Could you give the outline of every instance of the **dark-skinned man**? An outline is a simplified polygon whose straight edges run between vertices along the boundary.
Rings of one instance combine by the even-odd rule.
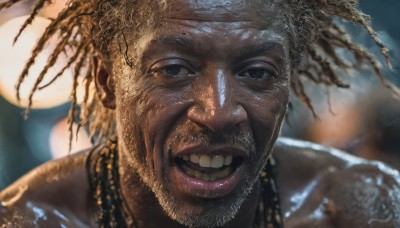
[[[312,2],[275,0],[271,1],[251,0],[216,1],[205,0],[123,1],[97,0],[88,1],[74,0],[49,26],[32,55],[32,60],[43,49],[45,41],[53,35],[58,36],[59,49],[54,50],[56,56],[65,48],[73,46],[76,54],[70,57],[76,78],[84,76],[87,95],[81,107],[81,120],[100,142],[91,150],[45,164],[26,175],[0,193],[0,224],[8,227],[188,227],[400,227],[400,178],[398,173],[379,163],[370,163],[321,146],[277,137],[288,106],[290,88],[313,110],[302,83],[305,78],[314,80],[322,85],[347,86],[332,69],[349,67],[333,49],[338,47],[346,49],[355,55],[360,62],[367,61],[378,76],[382,76],[373,57],[366,51],[348,40],[346,32],[333,21],[334,16],[357,23],[366,28],[387,59],[387,51],[368,25],[368,17],[358,11],[353,1],[320,1]],[[73,123],[76,115],[76,91],[73,90],[70,119]],[[27,75],[29,61],[20,78],[19,86]],[[32,92],[43,86],[40,75]],[[93,84],[96,89],[96,97],[89,96]],[[45,1],[37,1],[36,8],[42,7]],[[4,8],[13,5],[11,1],[0,6]],[[386,80],[385,85],[396,92]]]

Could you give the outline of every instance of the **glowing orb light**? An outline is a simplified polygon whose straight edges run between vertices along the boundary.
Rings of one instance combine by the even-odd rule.
[[[0,27],[0,95],[13,104],[24,107],[28,104],[28,96],[38,76],[48,60],[48,58],[55,45],[54,42],[50,42],[42,53],[37,56],[35,63],[31,68],[20,89],[21,98],[21,102],[17,102],[15,86],[19,76],[23,69],[25,64],[30,56],[36,42],[43,33],[50,21],[44,18],[38,17],[34,20],[32,24],[26,28],[15,45],[13,47],[13,41],[20,28],[27,18],[27,16],[23,16],[11,20],[7,22]],[[39,109],[48,108],[59,105],[68,101],[72,86],[72,70],[66,70],[62,76],[50,86],[42,90],[36,92],[33,98],[33,108]],[[50,81],[62,68],[66,62],[66,57],[63,53],[59,57],[54,67],[50,68],[46,75],[44,81],[40,84],[43,85]]]

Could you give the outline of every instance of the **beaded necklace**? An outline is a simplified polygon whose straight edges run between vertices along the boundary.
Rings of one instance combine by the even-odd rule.
[[[113,227],[124,228],[138,228],[134,219],[129,213],[126,207],[123,203],[119,186],[118,159],[117,137],[113,137],[107,141],[104,145],[93,151],[88,160],[88,168],[89,176],[93,176],[91,183],[91,189],[94,194],[94,198],[97,208],[96,215],[99,228],[109,228]],[[257,208],[255,220],[252,228],[283,228],[282,218],[279,199],[279,194],[276,180],[275,161],[271,156],[260,176],[261,185],[261,194]],[[92,161],[93,166],[89,165]],[[93,161],[89,160],[93,157]]]

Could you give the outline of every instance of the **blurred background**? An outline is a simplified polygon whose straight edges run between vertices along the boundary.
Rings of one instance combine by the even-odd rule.
[[[92,146],[85,131],[80,131],[78,138],[73,140],[72,149],[68,151],[68,135],[66,115],[69,108],[68,98],[72,87],[71,71],[66,71],[62,77],[48,88],[35,94],[33,108],[28,119],[24,120],[24,110],[30,90],[41,68],[47,60],[50,51],[39,56],[29,75],[34,77],[28,77],[21,87],[21,102],[17,102],[15,95],[15,85],[26,60],[29,56],[34,44],[49,22],[48,18],[54,18],[66,4],[66,0],[53,0],[51,5],[39,12],[39,17],[22,35],[13,47],[12,43],[14,38],[30,11],[33,3],[28,0],[0,13],[0,190],[22,175],[38,165],[51,159],[59,158]],[[282,135],[319,143],[339,148],[355,155],[370,159],[383,161],[400,170],[400,102],[394,99],[388,91],[381,86],[379,82],[371,73],[366,71],[358,75],[354,75],[349,79],[354,86],[352,90],[336,89],[329,92],[330,98],[326,95],[327,91],[310,83],[306,85],[320,119],[314,119],[309,111],[301,103],[298,99],[292,96],[292,107],[282,131]],[[379,36],[390,49],[394,71],[385,70],[385,75],[394,83],[400,86],[400,73],[399,69],[400,61],[400,22],[400,0],[360,0],[361,8],[367,13],[372,15],[374,28],[379,32]],[[356,39],[378,55],[380,50],[368,38],[366,34],[350,27],[353,31]],[[52,79],[49,71],[48,81]],[[58,61],[66,61],[61,57]],[[52,48],[50,43],[48,49]]]
[[[17,178],[44,162],[71,154],[91,146],[88,136],[84,130],[80,132],[77,138],[73,140],[71,150],[69,152],[69,137],[67,121],[67,115],[70,105],[68,101],[72,87],[72,71],[68,70],[54,83],[45,89],[37,92],[33,98],[33,107],[27,119],[24,118],[24,113],[30,91],[41,69],[45,64],[54,45],[50,44],[46,47],[46,51],[38,56],[26,79],[21,87],[21,102],[16,101],[15,84],[30,54],[34,44],[44,31],[51,18],[55,17],[65,6],[67,0],[56,0],[38,13],[39,17],[26,30],[20,37],[17,43],[13,45],[13,40],[32,9],[33,1],[29,0],[20,3],[0,13],[0,190],[11,183]],[[43,83],[49,82],[58,70],[57,66],[65,62],[67,53],[58,60],[55,69],[50,69]]]
[[[286,122],[283,128],[282,135],[303,140],[314,142],[340,149],[357,156],[372,160],[382,161],[395,168],[400,170],[400,101],[394,98],[388,89],[384,88],[378,79],[369,70],[358,73],[350,72],[350,78],[343,79],[351,84],[351,89],[336,89],[328,90],[307,82],[307,87],[318,116],[316,120],[295,96],[291,100],[293,108],[289,111]],[[400,18],[400,0],[386,0],[382,1],[370,0],[359,0],[361,8],[364,12],[372,16],[372,24],[379,37],[390,50],[393,69],[383,68],[384,75],[395,85],[400,86],[400,23],[396,23]],[[384,60],[380,54],[380,49],[371,41],[366,33],[352,26],[346,26],[352,34],[355,40],[362,44],[376,55],[385,66]]]

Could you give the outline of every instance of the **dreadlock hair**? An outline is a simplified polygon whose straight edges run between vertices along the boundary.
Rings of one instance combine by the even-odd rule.
[[[94,77],[98,64],[106,64],[110,62],[110,47],[112,42],[116,42],[120,53],[124,54],[126,63],[132,67],[132,61],[127,53],[129,45],[123,32],[129,29],[134,31],[140,27],[140,18],[147,18],[152,9],[140,10],[141,5],[148,7],[156,7],[157,3],[137,4],[138,0],[69,0],[67,7],[49,24],[43,35],[38,41],[19,78],[17,85],[17,98],[20,99],[19,89],[39,53],[43,51],[47,42],[53,37],[57,38],[56,46],[49,58],[47,64],[39,75],[30,93],[26,114],[28,114],[32,104],[32,98],[35,92],[46,87],[58,79],[67,68],[74,67],[73,88],[71,92],[71,106],[68,116],[69,120],[70,142],[73,136],[72,126],[78,115],[80,119],[80,126],[87,124],[91,138],[103,140],[115,132],[115,122],[114,111],[103,107],[100,100],[97,96],[90,96],[94,92]],[[379,47],[388,67],[391,68],[389,52],[370,25],[370,17],[358,10],[358,0],[274,0],[286,13],[284,19],[287,26],[286,32],[290,43],[290,60],[292,68],[290,84],[293,93],[300,98],[316,117],[314,109],[304,87],[304,80],[309,80],[315,83],[329,88],[333,86],[344,88],[351,87],[339,77],[338,70],[345,72],[350,69],[357,69],[357,65],[363,64],[370,68],[383,84],[395,95],[400,96],[398,88],[391,84],[382,74],[380,64],[376,57],[359,45],[351,41],[349,33],[337,21],[348,22],[357,25],[367,31],[370,37]],[[68,62],[53,78],[49,83],[43,85],[43,79],[48,70],[55,64],[58,57],[68,50],[73,50]],[[21,28],[14,41],[16,41],[24,29],[31,23],[48,0],[36,0],[30,15]],[[85,89],[83,102],[78,110],[77,97],[78,77],[82,77]],[[342,55],[337,53],[337,49],[344,49],[354,57],[356,63],[344,60]],[[0,4],[0,11],[10,7],[23,0],[9,0]],[[95,59],[103,62],[94,61]]]

